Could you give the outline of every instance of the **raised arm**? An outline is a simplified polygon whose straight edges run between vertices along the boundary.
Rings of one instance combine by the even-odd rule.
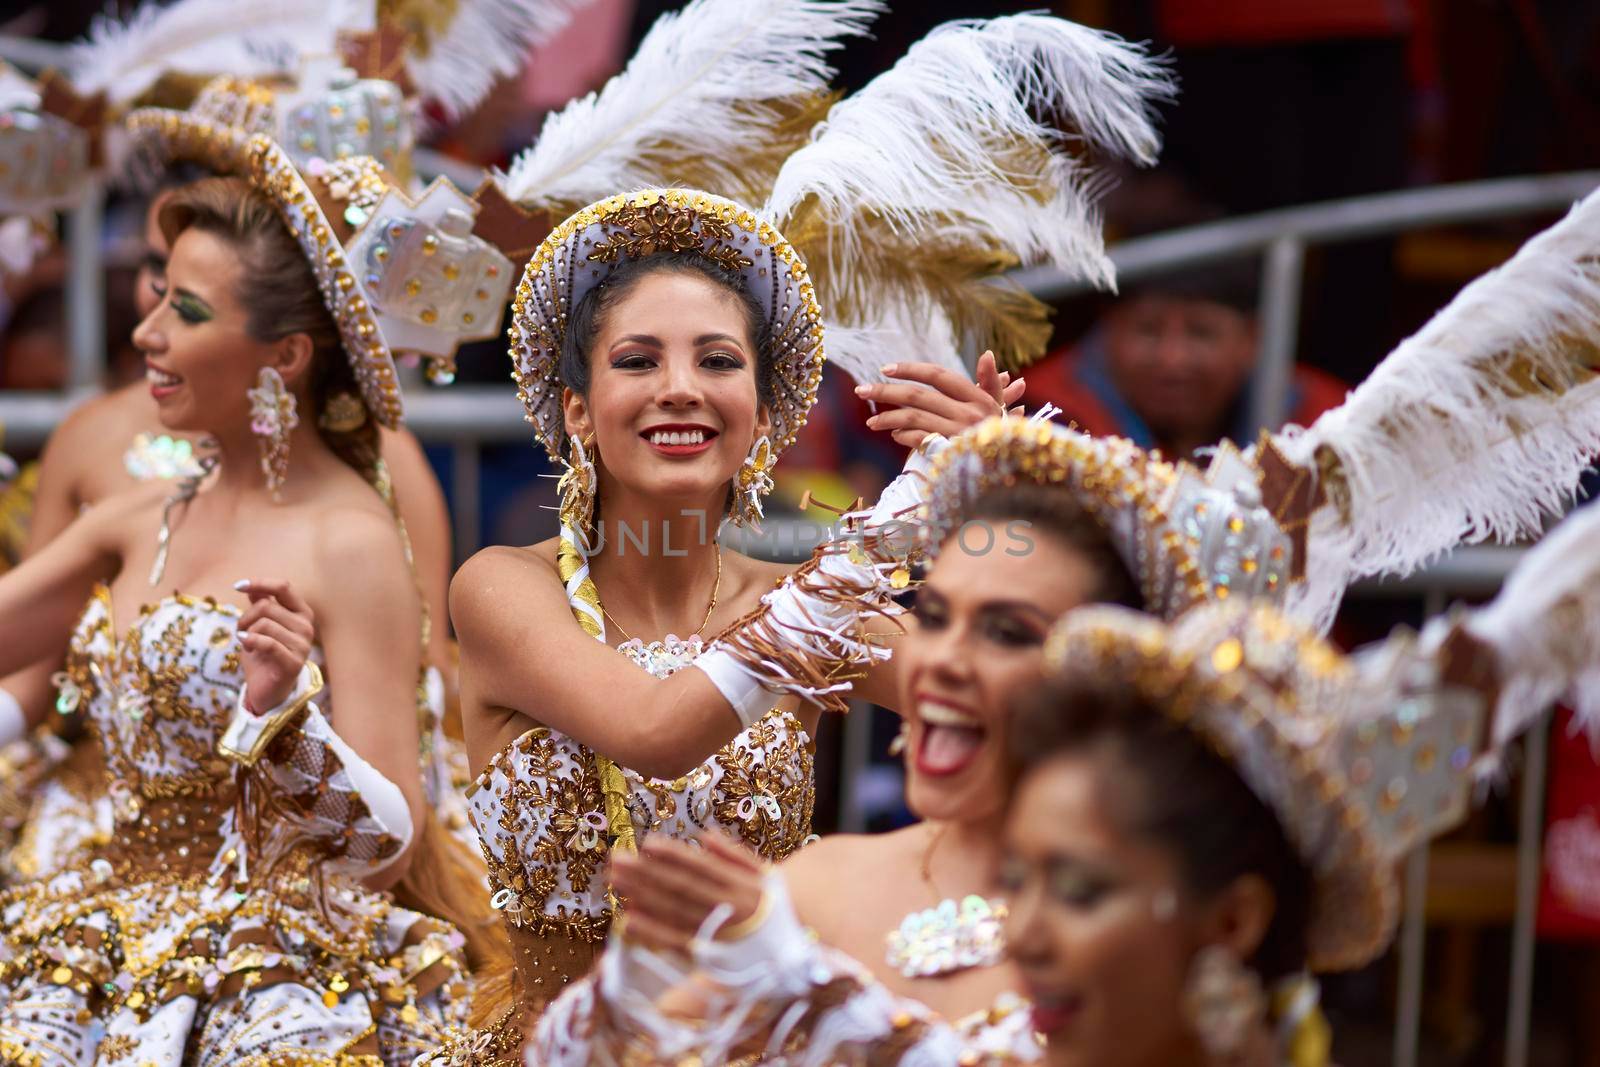
[[[718,835],[709,834],[700,849],[689,843],[650,838],[642,856],[615,856],[619,892],[627,883],[630,911],[625,923],[615,930],[595,972],[551,1003],[526,1047],[524,1063],[548,1067],[606,1062],[675,1063],[690,1055],[712,1067],[771,1052],[797,1067],[843,1064],[917,1064],[923,1067],[964,1067],[1039,1059],[1039,1049],[1021,1012],[1009,1035],[972,1043],[919,1002],[893,994],[856,960],[819,942],[799,923],[779,872],[762,870],[752,857]]]
[[[460,645],[463,694],[468,707],[502,708],[568,735],[619,764],[651,777],[674,777],[691,769],[733,738],[742,727],[732,707],[703,671],[683,670],[665,679],[655,678],[586,633],[575,623],[555,567],[522,551],[492,547],[477,554],[462,567],[451,584],[451,612]]]

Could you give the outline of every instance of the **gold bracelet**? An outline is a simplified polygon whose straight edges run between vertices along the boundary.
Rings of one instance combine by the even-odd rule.
[[[321,692],[324,686],[322,674],[316,664],[308,661],[305,665],[307,676],[305,689],[295,693],[281,706],[262,715],[245,710],[246,714],[263,723],[260,730],[250,741],[247,748],[241,749],[234,746],[226,730],[215,746],[219,754],[230,761],[252,768],[269,744],[281,733],[285,726]],[[243,707],[243,697],[241,693],[241,707]]]
[[[718,934],[718,940],[733,941],[741,940],[756,931],[766,921],[772,910],[771,895],[764,887],[758,902],[758,904],[750,916],[736,923],[723,927]]]

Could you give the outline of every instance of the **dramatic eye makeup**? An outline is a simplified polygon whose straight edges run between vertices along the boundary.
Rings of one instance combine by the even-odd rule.
[[[207,303],[191,292],[183,289],[176,289],[172,291],[171,304],[174,309],[185,322],[196,324],[209,321],[215,317],[215,313]]]

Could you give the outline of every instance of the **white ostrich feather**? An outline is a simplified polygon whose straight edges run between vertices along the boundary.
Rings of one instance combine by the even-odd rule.
[[[182,0],[168,5],[144,4],[125,23],[109,18],[96,19],[86,39],[72,46],[68,67],[73,88],[84,95],[103,90],[113,104],[126,104],[148,89],[164,74],[173,73],[201,76],[227,74],[248,78],[293,72],[301,56],[333,53],[338,30],[359,19],[359,0],[193,0]]]
[[[1592,739],[1600,733],[1600,507],[1583,507],[1561,522],[1519,562],[1494,600],[1468,617],[1467,629],[1493,647],[1500,672],[1500,690],[1494,715],[1493,746],[1501,747],[1525,730],[1558,699],[1568,701]]]
[[[532,49],[556,35],[570,23],[573,13],[593,0],[460,0],[451,22],[443,33],[429,40],[407,62],[407,70],[422,96],[438,103],[452,120],[474,109],[499,79],[521,73]]]
[[[1148,163],[1159,146],[1152,105],[1172,94],[1173,85],[1159,62],[1119,38],[1048,16],[1020,15],[944,25],[914,46],[894,67],[833,109],[810,143],[790,158],[776,179],[767,210],[810,261],[831,316],[848,325],[864,325],[897,304],[900,319],[928,323],[941,302],[962,338],[975,332],[968,301],[953,298],[959,286],[999,273],[994,257],[1025,263],[1047,262],[1102,286],[1112,286],[1115,274],[1104,248],[1096,201],[1105,184],[1083,155],[1116,155]],[[857,377],[876,377],[871,366],[847,367]],[[973,253],[990,256],[992,267],[979,269]],[[962,252],[969,258],[960,268],[948,265]],[[926,343],[941,344],[937,332]]]
[[[1560,223],[1528,242],[1509,262],[1474,281],[1415,335],[1402,343],[1341,406],[1324,414],[1308,430],[1289,429],[1275,438],[1287,459],[1304,469],[1317,469],[1320,449],[1337,458],[1331,503],[1311,517],[1306,581],[1291,588],[1288,608],[1297,615],[1326,628],[1347,584],[1365,575],[1409,572],[1454,545],[1492,539],[1509,542],[1535,533],[1573,497],[1576,482],[1600,450],[1600,352],[1600,193],[1591,193]]]
[[[620,190],[690,181],[716,193],[736,197],[764,194],[785,152],[773,153],[774,129],[797,103],[826,93],[834,72],[824,57],[847,37],[860,35],[883,8],[882,0],[695,0],[681,11],[658,19],[625,69],[599,90],[548,117],[537,141],[516,159],[503,181],[507,197],[535,210],[578,207]]]

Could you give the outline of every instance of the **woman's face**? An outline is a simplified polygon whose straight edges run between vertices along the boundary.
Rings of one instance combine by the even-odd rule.
[[[707,521],[714,532],[724,493],[758,437],[770,431],[770,420],[756,398],[757,357],[742,305],[736,296],[702,276],[661,271],[643,277],[604,314],[590,358],[590,386],[587,398],[566,394],[567,429],[580,439],[593,432],[603,497],[620,487],[653,497],[693,501],[714,511]]]
[[[1036,1029],[1046,1036],[1051,1067],[1149,1067],[1206,1062],[1180,1007],[1191,959],[1201,940],[1198,925],[1176,891],[1180,876],[1175,855],[1144,837],[1126,832],[1126,791],[1135,787],[1122,757],[1103,746],[1053,757],[1030,771],[1019,784],[1006,823],[1002,879],[1008,894],[1007,944],[1033,1006]]]
[[[134,303],[141,319],[150,315],[162,299],[166,286],[165,276],[170,249],[159,224],[160,209],[172,194],[172,190],[166,190],[152,199],[147,208],[144,227],[144,248],[135,277]]]
[[[255,386],[259,369],[272,361],[274,344],[258,341],[247,332],[248,314],[240,299],[242,266],[238,254],[227,241],[211,233],[190,229],[180,234],[172,245],[163,297],[133,332],[134,343],[144,357],[147,379],[163,425],[175,431],[215,431],[248,421],[248,390]]]
[[[907,800],[911,810],[924,819],[973,820],[997,817],[1004,807],[1008,791],[1009,763],[1006,752],[1006,727],[1013,702],[1042,679],[1042,645],[1050,626],[1060,615],[1090,598],[1099,581],[1089,561],[1074,548],[1025,524],[986,520],[969,524],[947,541],[918,593],[914,611],[918,624],[895,649],[904,666],[902,708],[906,725]]]

